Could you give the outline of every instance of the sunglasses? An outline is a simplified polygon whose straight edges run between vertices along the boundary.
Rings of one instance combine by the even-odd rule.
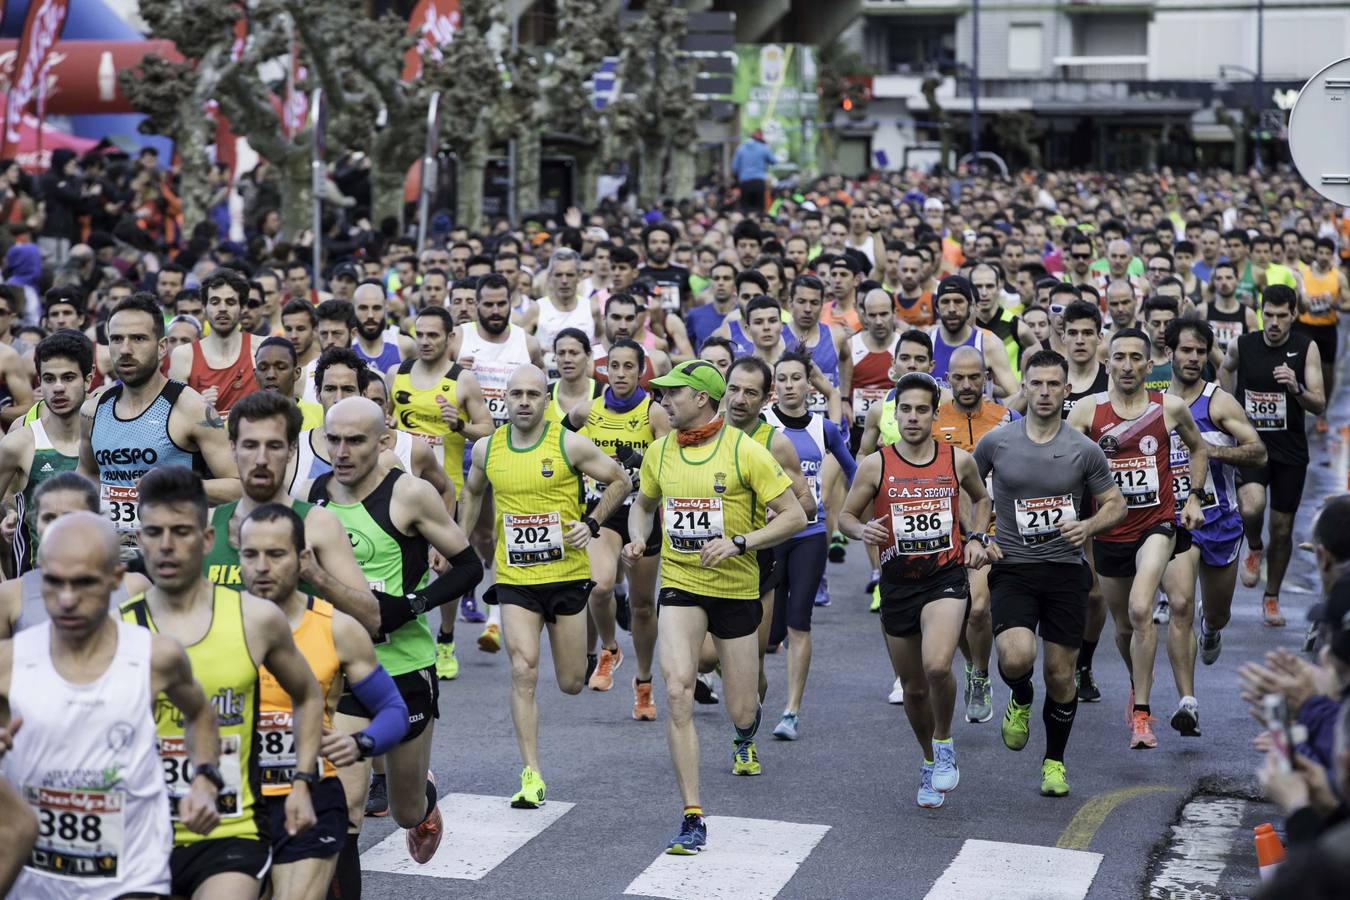
[[[1048,305],[1048,310],[1051,315],[1062,315],[1067,307],[1063,304],[1057,303],[1052,303]]]
[[[252,298],[245,301],[244,306],[249,309],[257,309],[262,307],[265,305],[265,301]]]
[[[1089,260],[1093,258],[1093,254],[1089,253],[1071,253],[1072,258],[1082,260]]]

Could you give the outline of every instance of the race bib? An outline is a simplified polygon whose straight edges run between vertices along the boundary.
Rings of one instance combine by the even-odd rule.
[[[193,776],[193,768],[189,758],[186,740],[182,737],[158,737],[158,745],[169,799],[171,819],[179,822],[179,803],[189,792]],[[225,785],[217,795],[217,811],[222,819],[235,818],[241,816],[241,740],[239,735],[221,735],[218,767]]]
[[[904,500],[890,504],[892,530],[896,551],[903,555],[918,555],[940,552],[952,548],[953,518],[949,500],[944,498]]]
[[[105,515],[120,534],[134,534],[139,530],[138,507],[138,488],[134,486],[126,486],[101,483],[100,488],[101,507]]]
[[[37,838],[27,861],[27,867],[55,876],[86,879],[115,879],[119,877],[119,867],[124,841],[124,808],[127,794],[120,790],[67,790],[28,785],[24,788],[25,798],[38,816]]]
[[[724,536],[724,523],[722,497],[702,498],[688,498],[666,497],[664,501],[663,523],[672,551],[697,554],[706,543]]]
[[[1025,545],[1032,546],[1051,541],[1060,536],[1060,527],[1078,520],[1072,494],[1039,498],[1016,499],[1014,512],[1018,531]]]
[[[1215,321],[1210,323],[1214,333],[1216,343],[1221,351],[1226,351],[1231,342],[1242,336],[1244,329],[1243,323],[1237,322]]]
[[[1308,297],[1308,312],[1313,315],[1324,315],[1331,311],[1332,300],[1331,296],[1323,294]]]
[[[263,786],[289,786],[294,779],[296,764],[295,739],[292,727],[292,713],[287,711],[261,711],[258,716],[258,727],[256,733],[259,749],[259,764],[261,771],[261,782]]]
[[[1287,395],[1284,391],[1270,392],[1262,392],[1247,390],[1245,394],[1245,411],[1253,426],[1258,431],[1281,431],[1287,428]]]
[[[507,423],[509,416],[505,388],[482,386],[484,400],[495,427],[499,427]]]
[[[807,398],[807,408],[809,412],[823,416],[827,415],[828,411],[828,402],[825,395],[817,391],[812,390]]]
[[[808,525],[818,523],[822,504],[820,485],[820,479],[818,474],[805,474],[804,472],[803,476],[809,491],[815,500],[816,506],[816,514],[808,519]]]
[[[679,312],[681,306],[680,289],[679,284],[669,283],[655,285],[659,298],[660,308],[666,312]]]
[[[858,388],[853,391],[852,403],[853,409],[853,422],[856,427],[862,428],[865,424],[867,414],[874,403],[883,402],[888,391],[884,388]]]
[[[1123,493],[1128,508],[1141,508],[1155,506],[1159,501],[1159,475],[1154,457],[1135,457],[1131,458],[1108,460],[1109,467],[1116,483]]]
[[[543,355],[545,367],[546,380],[551,384],[561,379],[561,374],[557,367],[555,354],[551,351],[545,351]]]
[[[503,532],[506,545],[508,565],[522,567],[561,561],[564,556],[563,530],[560,512],[516,515],[503,514]]]
[[[444,466],[444,436],[440,435],[435,435],[421,432],[411,431],[408,433],[431,448],[438,464]]]

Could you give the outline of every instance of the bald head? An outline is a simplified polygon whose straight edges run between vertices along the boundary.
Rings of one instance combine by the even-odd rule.
[[[890,294],[882,288],[875,288],[868,291],[863,300],[863,310],[865,315],[868,311],[890,311],[894,309]]]
[[[87,511],[76,511],[63,516],[52,523],[43,534],[38,551],[38,561],[41,568],[79,560],[86,560],[99,569],[113,570],[119,563],[120,547],[117,535],[109,521],[102,515]]]
[[[354,304],[360,301],[370,302],[378,300],[383,303],[385,299],[385,293],[382,287],[375,284],[365,283],[358,286],[351,297]]]
[[[982,353],[971,345],[963,345],[952,351],[948,366],[949,371],[959,371],[972,374],[981,372],[987,367]]]
[[[325,426],[330,429],[343,428],[360,431],[375,437],[382,436],[387,428],[385,416],[380,406],[373,401],[364,397],[349,397],[334,404],[325,415]]]
[[[531,364],[522,366],[516,370],[509,378],[507,388],[509,392],[513,388],[520,388],[535,387],[546,392],[548,388],[547,379],[544,373],[537,367]]]

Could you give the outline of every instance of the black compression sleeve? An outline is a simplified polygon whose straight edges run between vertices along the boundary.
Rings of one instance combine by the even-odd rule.
[[[482,580],[484,573],[483,566],[472,548],[467,548],[450,560],[450,569],[420,590],[404,595],[393,595],[378,591],[374,592],[381,611],[381,634],[389,634],[426,611],[453,601],[473,590]]]

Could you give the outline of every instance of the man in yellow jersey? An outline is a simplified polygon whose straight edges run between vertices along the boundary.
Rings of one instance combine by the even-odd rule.
[[[413,437],[410,433],[397,429],[393,416],[389,388],[385,381],[371,377],[362,395],[379,405],[384,413],[389,430],[386,434],[385,450],[381,455],[381,463],[387,466],[400,468],[421,479],[428,481],[442,497],[449,512],[453,515],[456,498],[456,490],[444,466],[430,445]]]
[[[220,737],[220,767],[215,776],[220,824],[203,838],[176,822],[171,865],[173,895],[233,898],[256,897],[271,864],[271,846],[264,838],[258,769],[252,763],[256,753],[254,726],[258,711],[259,667],[265,665],[292,700],[297,762],[294,789],[286,801],[286,831],[296,836],[315,823],[310,789],[317,776],[317,758],[322,732],[323,701],[318,684],[295,644],[285,617],[272,603],[210,583],[201,575],[204,552],[215,537],[207,519],[207,497],[200,477],[184,466],[155,467],[139,481],[138,519],[141,524],[138,540],[153,588],[121,604],[121,619],[181,641],[216,714]],[[188,790],[189,762],[181,721],[173,712],[157,706],[155,723],[172,811]]]
[[[944,444],[950,444],[972,454],[981,436],[1021,415],[984,396],[988,374],[982,355],[971,346],[954,349],[949,363],[948,378],[952,392],[952,402],[940,404],[932,426],[932,438]],[[965,626],[960,636],[959,646],[966,660],[964,694],[966,721],[974,723],[988,722],[993,716],[989,663],[993,642],[992,623],[989,605],[988,568],[969,569],[970,608]]]
[[[434,641],[426,617],[427,610],[438,608],[473,589],[482,578],[482,569],[465,536],[447,512],[442,497],[426,482],[380,464],[381,449],[388,432],[381,407],[364,397],[349,397],[329,407],[324,425],[333,468],[312,483],[307,499],[333,510],[347,531],[367,580],[380,603],[382,639],[376,647],[377,657],[393,678],[408,708],[408,733],[385,757],[386,774],[379,778],[379,791],[387,793],[388,814],[403,828],[410,856],[421,865],[432,859],[442,837],[442,820],[429,770],[434,720],[439,716]],[[364,815],[370,768],[363,762],[341,770],[349,807],[349,833],[357,832]],[[345,693],[339,702],[337,725],[344,732],[364,728],[374,713],[356,695]],[[429,549],[434,548],[452,565],[444,574],[428,584]]]
[[[541,629],[547,627],[559,689],[568,694],[580,693],[585,676],[586,605],[591,590],[585,549],[630,492],[631,481],[621,465],[584,437],[546,420],[547,381],[539,368],[525,365],[510,376],[506,392],[510,421],[475,446],[459,508],[459,520],[464,528],[476,521],[489,485],[496,500],[496,603],[500,604],[508,657],[512,668],[511,714],[523,763],[520,789],[510,800],[514,808],[534,809],[545,803],[546,790],[538,758],[538,714],[536,700]],[[590,517],[582,515],[582,475],[606,485]]]
[[[1328,237],[1320,237],[1315,244],[1315,256],[1311,265],[1299,264],[1299,271],[1302,276],[1304,295],[1303,307],[1294,325],[1294,330],[1307,335],[1319,348],[1325,393],[1328,403],[1334,389],[1339,340],[1338,325],[1340,312],[1350,310],[1350,285],[1345,272],[1335,265],[1335,243]],[[1319,432],[1326,432],[1326,411],[1318,415],[1316,427]]]
[[[299,412],[285,394],[262,391],[243,397],[232,409],[226,428],[244,489],[241,500],[215,506],[210,517],[215,539],[208,546],[203,562],[203,575],[214,584],[240,591],[243,583],[240,562],[240,525],[253,509],[273,502],[292,508],[305,520],[310,552],[303,576],[309,591],[328,600],[340,611],[355,618],[372,636],[379,631],[380,617],[378,605],[356,560],[349,538],[334,513],[291,497],[285,490],[284,474],[291,459],[295,456],[299,434]]]
[[[278,393],[285,397],[294,397],[296,380],[304,376],[293,342],[283,337],[268,337],[259,346],[255,354],[254,365],[254,376],[260,390]],[[322,424],[323,408],[318,402],[301,398],[295,401],[302,415],[301,430],[308,430]]]
[[[632,562],[643,555],[657,509],[662,508],[661,588],[658,600],[665,614],[659,637],[660,660],[667,689],[668,740],[684,806],[681,829],[666,851],[678,855],[698,853],[706,844],[706,829],[699,797],[698,746],[692,711],[697,654],[707,632],[712,634],[721,662],[726,707],[734,728],[733,773],[753,776],[761,772],[754,739],[762,715],[758,695],[758,629],[762,616],[756,551],[779,544],[806,525],[806,516],[791,489],[792,481],[770,453],[738,429],[725,427],[717,409],[727,389],[721,375],[712,363],[693,359],[650,383],[662,391],[661,404],[676,431],[655,441],[644,456],[640,491],[631,508],[625,557]],[[775,514],[765,526],[755,528],[757,504],[764,503]]]
[[[296,761],[291,699],[266,669],[261,670],[260,709],[257,732],[264,800],[271,823],[273,897],[277,900],[324,900],[340,859],[354,864],[338,875],[343,897],[358,895],[360,880],[359,857],[354,846],[346,853],[347,803],[337,768],[388,752],[407,730],[407,708],[390,676],[377,661],[371,639],[362,625],[327,602],[299,589],[303,570],[315,563],[308,545],[305,523],[292,507],[276,502],[255,507],[240,528],[240,553],[244,585],[251,595],[274,602],[286,617],[298,647],[319,682],[324,700],[320,779],[310,791],[316,818],[315,827],[294,837],[284,830],[284,798],[289,795]],[[345,681],[375,714],[370,725],[352,735],[334,730],[332,718]]]
[[[816,518],[817,508],[814,495],[801,473],[800,459],[791,440],[779,430],[763,419],[761,413],[772,390],[772,373],[767,364],[755,357],[738,357],[731,365],[726,377],[727,389],[725,400],[726,419],[728,424],[743,431],[770,452],[792,481],[794,493],[809,519]],[[758,630],[760,667],[759,672],[759,692],[761,703],[767,692],[767,681],[764,671],[763,660],[772,623],[774,597],[778,582],[773,550],[762,549],[757,551],[760,599],[763,615]],[[763,524],[762,509],[756,506],[755,528]],[[707,651],[712,639],[710,635],[705,641],[703,656],[715,656],[715,649],[710,655]]]
[[[646,360],[641,345],[623,338],[610,346],[608,360],[609,385],[602,397],[577,404],[568,415],[568,426],[592,440],[604,453],[620,463],[635,486],[638,482],[642,458],[651,442],[671,430],[667,416],[639,384]],[[593,586],[588,607],[601,641],[601,651],[588,685],[592,690],[607,691],[612,687],[613,673],[624,660],[616,639],[615,588],[623,545],[628,542],[628,508],[636,491],[632,491],[612,515],[600,520],[600,534],[587,546]],[[652,665],[656,641],[656,616],[655,605],[659,544],[651,541],[643,557],[629,567],[632,636],[639,669],[634,680],[635,701],[633,719],[654,721],[655,707],[652,698]],[[604,490],[603,483],[587,482],[587,506],[597,505]]]

